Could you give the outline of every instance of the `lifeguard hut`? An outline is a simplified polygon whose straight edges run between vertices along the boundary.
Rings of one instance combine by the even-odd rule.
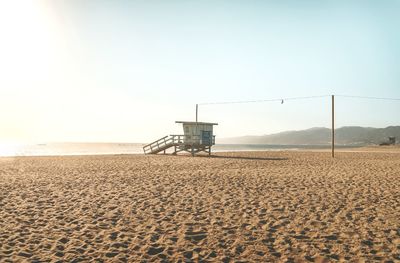
[[[184,135],[172,135],[166,136],[144,146],[143,150],[145,154],[156,154],[162,152],[165,154],[167,149],[173,147],[173,154],[177,154],[179,152],[185,151],[191,153],[193,157],[195,154],[203,151],[211,155],[211,149],[214,144],[215,146],[215,136],[213,133],[213,126],[219,124],[215,123],[202,122],[180,121],[176,121],[176,123],[182,124]]]

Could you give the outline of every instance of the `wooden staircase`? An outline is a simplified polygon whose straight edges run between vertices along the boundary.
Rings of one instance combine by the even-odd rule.
[[[181,144],[183,140],[183,137],[181,140],[180,135],[169,135],[171,136],[166,136],[144,146],[143,150],[145,154],[156,154],[160,152],[164,151],[171,147],[177,146]]]
[[[156,154],[161,152],[165,152],[168,148],[174,147],[173,155],[179,153],[177,152],[186,151],[193,155],[201,151],[204,151],[211,154],[211,146],[215,144],[215,136],[206,142],[200,141],[200,136],[196,136],[194,135],[190,136],[186,135],[170,135],[161,138],[151,143],[144,146],[143,150],[145,154]],[[193,138],[195,142],[191,141]]]

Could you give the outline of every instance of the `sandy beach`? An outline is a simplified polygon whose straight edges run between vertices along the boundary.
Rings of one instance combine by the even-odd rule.
[[[220,153],[213,157],[121,155],[105,156],[34,157],[0,158],[0,262],[55,262],[59,260],[70,262],[86,261],[109,262],[328,262],[336,261],[365,262],[377,261],[400,262],[400,150],[394,149],[389,152],[341,152],[332,160],[329,152],[250,152]]]

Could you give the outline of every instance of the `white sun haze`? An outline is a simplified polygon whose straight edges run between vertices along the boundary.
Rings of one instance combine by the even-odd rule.
[[[88,56],[88,48],[82,45],[73,27],[65,25],[70,21],[58,13],[54,6],[44,1],[0,1],[0,30],[1,34],[0,49],[0,70],[2,74],[0,81],[0,121],[2,125],[0,132],[0,143],[29,143],[59,141],[126,141],[130,140],[139,123],[147,123],[144,114],[139,114],[144,108],[144,102],[138,99],[133,101],[122,93],[115,92],[111,87],[104,88],[103,78],[98,78],[98,73],[89,71],[91,67],[84,63]],[[130,120],[129,112],[137,112],[135,121]],[[153,114],[150,109],[146,114],[151,116]]]
[[[51,88],[49,85],[49,78],[54,67],[56,58],[60,58],[61,53],[59,49],[60,34],[56,30],[57,24],[40,1],[0,1],[0,30],[1,34],[0,49],[0,69],[2,76],[0,79],[0,120],[8,125],[1,130],[0,138],[4,140],[11,140],[24,138],[24,133],[29,132],[29,127],[37,114],[33,105],[39,96],[44,96]],[[11,119],[14,121],[3,121],[6,119]]]
[[[7,144],[43,141],[74,140],[82,140],[91,141],[90,133],[94,134],[93,127],[102,123],[105,116],[101,116],[93,109],[107,107],[107,101],[119,101],[122,105],[124,102],[110,94],[91,88],[93,82],[86,80],[80,73],[79,66],[73,56],[79,56],[80,50],[67,42],[73,37],[73,32],[66,32],[61,20],[54,13],[50,6],[41,1],[0,1],[0,28],[2,40],[0,44],[0,68],[2,75],[0,82],[0,119],[3,124],[0,134],[0,141]]]
[[[27,90],[27,85],[36,84],[51,71],[53,60],[59,54],[57,48],[59,45],[60,35],[57,31],[56,19],[52,19],[45,8],[40,1],[0,1],[0,26],[2,34],[1,49],[1,58],[2,56],[1,69],[5,74],[7,87],[23,87]]]
[[[181,3],[177,1],[104,1],[0,0],[0,141],[35,142],[73,141],[90,142],[149,142],[167,134],[183,132],[181,126],[175,124],[174,120],[193,120],[195,103],[218,101],[250,100],[330,94],[355,94],[368,96],[399,97],[398,65],[400,36],[396,26],[399,20],[395,3],[371,1],[367,4],[349,3],[304,3],[290,1],[285,3],[259,2],[251,4],[230,1]],[[216,128],[217,138],[250,134],[265,134],[287,130],[329,125],[329,98],[321,100],[263,104],[243,104],[204,106],[199,107],[199,120],[221,123]],[[356,109],[354,102],[337,98],[337,125],[382,126],[396,124],[398,106],[386,104],[376,107],[376,118],[369,113],[360,116],[361,109],[369,112],[372,104],[368,102],[364,108]]]

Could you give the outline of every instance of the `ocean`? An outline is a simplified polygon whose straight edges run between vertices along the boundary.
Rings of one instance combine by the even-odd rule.
[[[57,156],[80,155],[104,155],[127,154],[143,154],[143,150],[142,147],[146,144],[136,143],[50,143],[46,144],[7,145],[3,144],[0,144],[0,156]],[[277,151],[288,150],[317,149],[329,149],[331,145],[282,145],[260,144],[216,144],[212,149],[213,152],[249,151]],[[351,146],[335,146],[338,148],[348,148]]]

